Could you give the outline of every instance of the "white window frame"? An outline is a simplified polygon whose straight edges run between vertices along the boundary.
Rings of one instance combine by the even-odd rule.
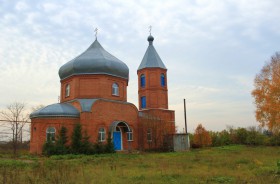
[[[55,142],[55,135],[56,131],[55,127],[48,127],[46,130],[46,141],[49,141],[48,139],[50,136],[50,140],[51,142]]]
[[[133,141],[133,131],[131,130],[127,132],[127,141]]]
[[[99,128],[98,135],[98,141],[100,142],[104,142],[106,139],[106,131],[104,127],[100,127],[102,128]]]
[[[67,84],[65,88],[65,96],[68,97],[70,96],[70,84]]]
[[[117,83],[113,83],[112,86],[112,95],[117,96],[119,96],[119,85]]]

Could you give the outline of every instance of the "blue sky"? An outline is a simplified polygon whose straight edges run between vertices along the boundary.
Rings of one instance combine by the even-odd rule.
[[[6,105],[15,101],[26,102],[29,108],[41,104],[45,105],[56,103],[60,92],[60,84],[58,74],[59,67],[75,57],[86,49],[94,40],[94,28],[99,27],[98,40],[106,50],[127,64],[130,70],[130,77],[128,89],[128,100],[138,106],[137,95],[137,69],[148,46],[147,37],[149,33],[148,28],[152,24],[152,34],[155,38],[154,45],[158,53],[168,69],[169,108],[176,111],[176,122],[179,131],[182,131],[184,123],[183,108],[183,98],[187,99],[188,130],[193,131],[198,123],[202,123],[208,130],[222,130],[228,126],[245,127],[258,125],[254,117],[254,106],[251,94],[254,78],[261,68],[279,48],[280,26],[280,1],[276,0],[257,1],[251,0],[206,0],[188,1],[182,0],[170,1],[150,0],[127,1],[121,0],[107,1],[83,0],[79,1],[69,0],[61,1],[49,0],[42,1],[28,0],[24,1],[0,0],[0,81],[1,85],[0,96],[0,108],[5,108]]]

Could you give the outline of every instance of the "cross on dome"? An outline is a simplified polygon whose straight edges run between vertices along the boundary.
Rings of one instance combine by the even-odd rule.
[[[99,28],[95,28],[94,33],[95,31],[95,37],[97,40],[98,29]]]
[[[150,24],[149,28],[149,32],[151,36],[151,34],[152,26]]]

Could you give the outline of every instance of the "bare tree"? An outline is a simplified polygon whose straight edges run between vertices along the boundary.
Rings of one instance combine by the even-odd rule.
[[[5,126],[11,130],[11,139],[13,150],[13,154],[16,155],[17,153],[18,147],[20,140],[22,143],[22,137],[23,129],[26,123],[28,122],[29,118],[27,113],[25,113],[25,109],[26,107],[25,103],[15,102],[11,104],[7,106],[8,107],[4,110],[0,111],[0,118],[2,123],[5,123]]]
[[[46,106],[42,104],[41,104],[39,105],[38,105],[31,107],[32,112],[33,112],[42,108]]]

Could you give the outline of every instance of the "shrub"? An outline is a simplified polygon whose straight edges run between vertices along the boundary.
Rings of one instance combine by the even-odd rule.
[[[220,146],[229,145],[233,143],[231,137],[230,133],[228,131],[224,130],[220,132],[209,132],[209,133],[211,137],[212,142],[212,146]]]
[[[109,132],[107,140],[107,144],[105,146],[105,152],[108,153],[115,153],[115,148],[113,142],[112,143],[111,133]]]
[[[80,152],[83,154],[88,154],[86,155],[93,154],[94,152],[92,143],[89,142],[89,138],[90,138],[87,134],[87,133],[86,131],[82,139],[81,147]]]
[[[212,142],[212,146],[215,146],[213,147],[217,146],[221,146],[221,140],[220,142],[219,132],[215,132],[211,131],[209,133],[211,137]]]
[[[228,131],[224,130],[221,132],[220,133],[221,145],[227,145],[232,144],[231,137]]]
[[[67,154],[69,149],[66,145],[67,141],[67,135],[66,137],[67,131],[66,127],[62,126],[59,132],[59,134],[56,138],[56,140],[57,141],[53,142],[49,140],[43,145],[43,154],[48,156],[53,155],[58,155]]]
[[[67,128],[63,126],[62,126],[59,132],[59,135],[55,143],[55,150],[56,154],[67,154],[69,152],[69,148],[66,145],[68,141],[67,134]]]
[[[78,124],[75,124],[73,132],[71,139],[72,139],[71,146],[71,152],[75,154],[78,154],[82,152],[81,150],[82,144],[82,127],[80,123],[76,123]]]
[[[264,141],[264,135],[258,131],[257,130],[255,127],[250,127],[248,132],[247,133],[246,144],[251,145],[263,145]]]
[[[104,145],[100,142],[98,142],[94,144],[94,153],[100,154],[105,153],[105,149]]]
[[[64,127],[62,127],[59,133],[59,135],[56,139],[55,143],[50,141],[48,141],[44,144],[43,149],[43,154],[48,156],[53,155],[75,154],[87,154],[85,155],[94,154],[109,153],[113,153],[115,152],[114,145],[112,141],[110,133],[108,136],[107,143],[103,144],[100,142],[93,144],[89,141],[90,137],[88,136],[86,131],[82,135],[82,128],[81,124],[77,123],[74,128],[71,138],[72,141],[70,147],[67,146],[68,139],[66,135],[67,135],[67,129]]]
[[[56,148],[55,149],[55,144],[52,142],[48,140],[48,141],[45,142],[43,146],[43,151],[42,149],[43,154],[48,156],[56,154],[55,150]]]
[[[248,133],[246,129],[244,128],[239,128],[237,129],[236,130],[236,143],[239,144],[246,144],[247,137]]]
[[[280,133],[276,134],[278,133],[274,133],[273,135],[272,133],[272,137],[271,135],[268,140],[269,140],[269,145],[272,146],[280,146]]]

